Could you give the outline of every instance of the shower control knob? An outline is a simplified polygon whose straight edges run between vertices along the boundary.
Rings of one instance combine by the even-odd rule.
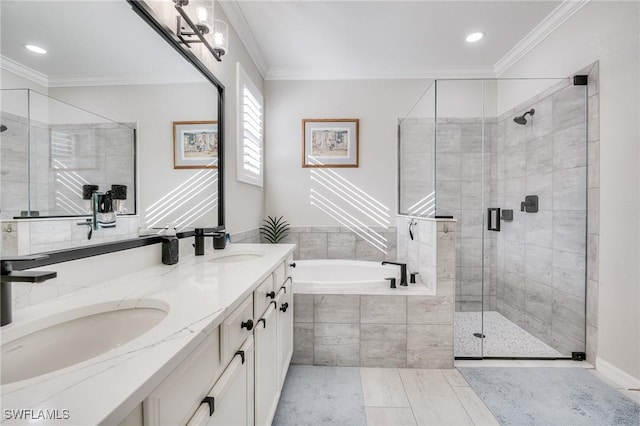
[[[296,267],[296,263],[294,262],[288,265],[292,268],[295,268]]]
[[[242,322],[241,324],[241,328],[246,328],[247,331],[251,331],[253,329],[254,325],[253,321],[250,319],[245,322]]]
[[[285,304],[284,302],[280,308],[280,311],[285,312],[287,311],[288,307],[289,306],[287,302],[285,302]]]
[[[275,291],[271,291],[271,292],[266,293],[266,297],[269,298],[274,299],[276,295]]]

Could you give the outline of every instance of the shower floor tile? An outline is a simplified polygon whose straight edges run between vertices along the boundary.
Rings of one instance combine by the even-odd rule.
[[[481,356],[510,357],[561,357],[565,356],[511,321],[496,311],[486,311],[484,315],[484,339],[476,337],[472,334],[481,332],[482,312],[455,312],[455,333],[454,352],[456,357],[477,357]]]

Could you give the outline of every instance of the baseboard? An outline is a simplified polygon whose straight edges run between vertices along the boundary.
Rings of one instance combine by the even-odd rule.
[[[598,357],[596,359],[596,370],[615,383],[619,384],[623,388],[627,389],[636,388],[640,388],[640,379],[636,378],[608,362]]]

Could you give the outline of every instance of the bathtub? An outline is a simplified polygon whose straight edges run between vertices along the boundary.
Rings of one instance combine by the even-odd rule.
[[[411,284],[407,286],[400,286],[400,267],[396,265],[384,265],[380,262],[349,260],[296,260],[296,267],[292,270],[293,286],[294,293],[301,294],[348,294],[371,295],[435,295],[434,291],[421,283]],[[396,277],[396,289],[391,288],[387,277]]]

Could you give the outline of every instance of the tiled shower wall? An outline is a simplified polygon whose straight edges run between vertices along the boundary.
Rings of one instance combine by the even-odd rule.
[[[101,191],[106,191],[114,184],[128,185],[128,198],[123,204],[126,212],[134,212],[134,160],[133,129],[113,123],[50,125],[32,120],[30,127],[27,118],[4,112],[0,116],[8,130],[2,133],[0,164],[2,183],[0,204],[3,219],[18,216],[28,208],[28,150],[31,145],[31,209],[48,216],[85,214],[91,210],[82,199],[82,184],[98,184]]]
[[[497,145],[498,159],[497,179],[494,183],[497,193],[497,207],[514,209],[514,217],[512,222],[501,221],[502,231],[497,234],[497,310],[512,321],[564,354],[584,350],[585,338],[586,208],[587,159],[585,102],[586,86],[574,86],[569,78],[527,102],[498,117]],[[521,212],[519,207],[525,195],[539,195],[539,211],[535,213]],[[535,108],[535,114],[524,127],[513,122],[513,117],[531,108]]]
[[[496,237],[493,233],[485,236],[484,244],[486,248],[484,262],[482,256],[483,232],[483,219],[482,198],[495,204],[495,193],[491,186],[491,177],[496,175],[497,155],[493,136],[496,131],[496,120],[491,118],[442,118],[437,121],[436,179],[437,183],[435,190],[438,195],[438,215],[452,216],[457,220],[456,245],[457,256],[456,287],[456,311],[481,311],[483,294],[482,275],[485,274],[484,309],[495,310],[497,298],[496,287],[495,258]],[[434,191],[433,160],[433,150],[434,120],[425,118],[406,118],[401,123],[402,152],[401,159],[403,172],[401,178],[402,194],[401,205],[402,211],[411,213],[411,206],[421,205],[420,200]],[[483,138],[486,147],[483,155]],[[482,178],[485,182],[483,194]]]

